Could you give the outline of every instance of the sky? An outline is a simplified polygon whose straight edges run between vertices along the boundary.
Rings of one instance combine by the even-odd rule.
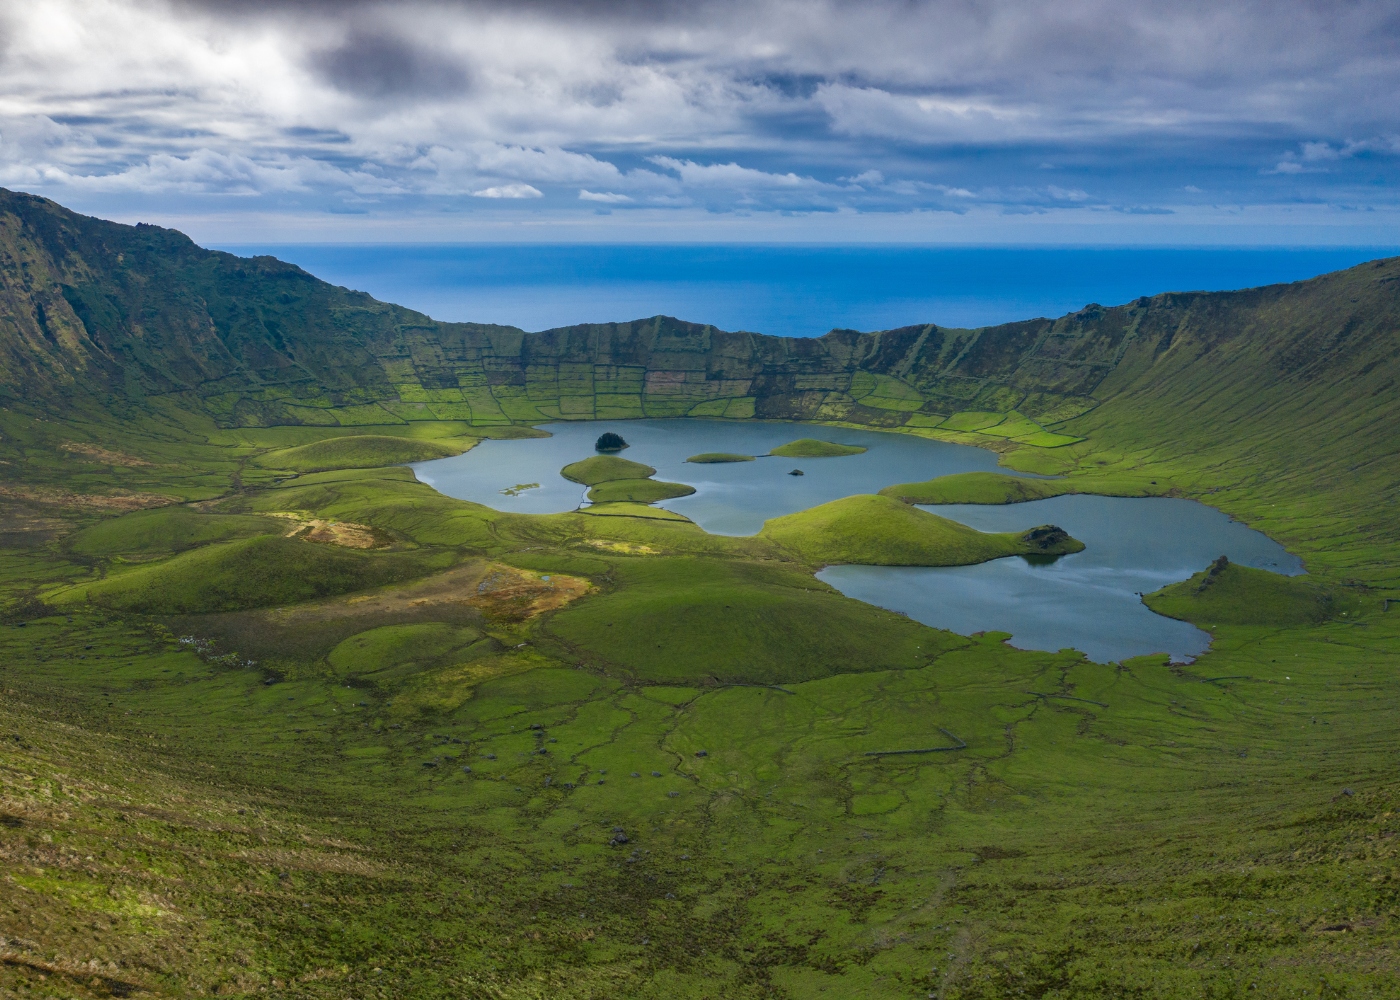
[[[220,0],[31,0],[0,6],[0,186],[44,195],[92,215],[173,225],[206,242],[652,242],[870,242],[1052,244],[1395,245],[1400,228],[1400,8],[1393,0],[1056,0],[772,0],[424,2]]]

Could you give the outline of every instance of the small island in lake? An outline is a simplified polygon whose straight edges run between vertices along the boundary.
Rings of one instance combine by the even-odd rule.
[[[864,453],[868,450],[863,446],[845,445],[810,438],[797,440],[773,449],[769,454],[773,456],[805,458],[846,456]]]
[[[755,456],[732,453],[701,453],[687,458],[684,462],[699,464],[711,464],[755,461]]]
[[[595,444],[595,450],[602,452],[617,452],[629,447],[628,443],[619,435],[613,432],[604,432],[597,440]]]

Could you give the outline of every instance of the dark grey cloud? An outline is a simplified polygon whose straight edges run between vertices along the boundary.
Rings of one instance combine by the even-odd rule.
[[[470,73],[462,61],[448,58],[426,46],[418,45],[389,33],[368,28],[354,28],[343,41],[333,47],[312,53],[309,62],[332,84],[350,92],[375,98],[396,97],[459,95],[469,88]]]

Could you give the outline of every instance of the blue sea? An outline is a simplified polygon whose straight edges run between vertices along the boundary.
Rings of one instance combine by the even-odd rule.
[[[1094,302],[1109,306],[1163,291],[1235,289],[1303,279],[1400,252],[1398,247],[1298,248],[1108,248],[731,245],[645,245],[413,244],[409,245],[239,244],[215,247],[240,255],[269,254],[297,264],[323,279],[425,312],[438,320],[501,323],[533,331],[582,322],[623,321],[665,314],[726,329],[790,336],[817,336],[834,328],[873,330],[930,322],[953,327],[973,327],[1041,316],[1056,317]]]

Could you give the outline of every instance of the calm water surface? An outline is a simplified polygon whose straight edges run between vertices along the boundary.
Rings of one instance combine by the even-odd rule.
[[[983,531],[1012,531],[1053,522],[1087,544],[1085,550],[1042,566],[1014,557],[968,567],[930,568],[835,566],[818,576],[848,596],[907,614],[918,621],[962,634],[994,630],[1012,633],[1011,644],[1030,649],[1077,648],[1101,663],[1158,651],[1186,660],[1208,648],[1209,636],[1194,626],[1153,614],[1138,596],[1190,576],[1222,553],[1237,563],[1292,575],[1303,572],[1301,561],[1266,536],[1205,505],[1186,499],[1068,496],[1006,506],[956,505],[925,508]],[[592,454],[596,436],[611,429],[631,443],[624,457],[656,467],[657,479],[690,484],[697,493],[661,504],[716,534],[754,535],[766,520],[846,496],[957,472],[997,470],[994,452],[896,434],[773,422],[681,420],[560,423],[547,426],[552,438],[484,442],[465,455],[414,465],[417,478],[446,494],[504,510],[539,514],[573,510],[584,500],[585,488],[561,478],[559,468]],[[716,451],[758,455],[802,436],[867,446],[863,455],[824,459],[761,458],[753,462],[710,465],[686,464],[688,455]],[[541,484],[512,498],[501,490],[528,482]]]
[[[1075,647],[1099,663],[1163,651],[1178,660],[1188,660],[1208,648],[1210,635],[1192,625],[1154,614],[1138,597],[1188,577],[1223,553],[1236,563],[1291,575],[1302,573],[1302,561],[1268,537],[1201,503],[1173,498],[1119,498],[1078,495],[1009,505],[950,505],[924,508],[984,531],[1010,531],[1055,523],[1086,544],[1085,550],[1039,566],[1015,556],[968,567],[925,568],[840,566],[826,568],[818,576],[850,597],[903,612],[924,623],[963,634],[993,630],[1013,633],[1011,643],[1021,648],[1051,650]]]
[[[586,322],[626,321],[662,313],[723,328],[787,336],[817,336],[837,327],[871,330],[926,323],[971,327],[1043,316],[1056,317],[1092,302],[1113,305],[1165,291],[1232,289],[1298,280],[1395,253],[1395,247],[1276,248],[1158,248],[719,245],[244,245],[222,247],[237,254],[272,253],[321,277],[424,312],[440,320],[502,323],[535,330]]]
[[[559,475],[561,467],[594,454],[594,442],[605,430],[619,433],[630,443],[622,457],[657,468],[655,479],[692,485],[697,493],[658,504],[689,518],[713,534],[754,535],[768,519],[855,494],[876,492],[885,486],[959,472],[996,470],[996,455],[984,449],[925,440],[908,435],[821,427],[781,422],[734,422],[681,419],[677,420],[597,421],[545,425],[552,438],[484,442],[464,455],[413,465],[419,479],[448,495],[505,510],[529,513],[555,513],[576,509],[588,490]],[[805,436],[868,447],[865,454],[824,459],[760,458],[750,463],[686,464],[686,457],[708,451],[762,455],[774,448]],[[512,498],[501,494],[501,489],[532,482],[541,485]],[[798,467],[805,473],[799,477],[787,474]]]

